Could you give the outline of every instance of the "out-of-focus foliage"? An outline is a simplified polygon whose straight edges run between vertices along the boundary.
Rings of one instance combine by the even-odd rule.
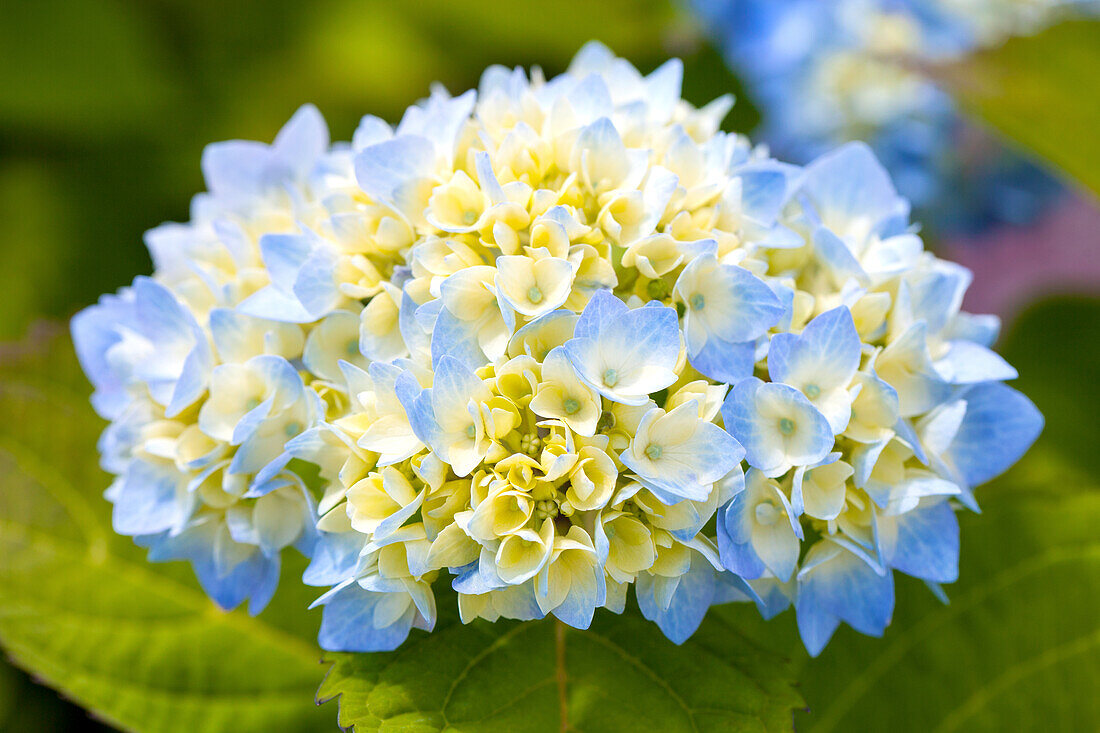
[[[154,731],[330,730],[333,711],[317,709],[311,702],[323,672],[315,644],[316,616],[304,613],[312,591],[290,582],[265,614],[255,619],[240,611],[225,613],[215,608],[180,564],[154,565],[144,561],[144,551],[110,530],[109,507],[100,496],[105,480],[91,448],[102,425],[87,403],[87,393],[66,336],[40,334],[21,347],[8,346],[0,358],[0,595],[0,641],[16,662],[99,716],[126,729]],[[301,561],[287,571],[300,575]]]
[[[1100,438],[1100,426],[1088,415],[1100,401],[1100,307],[1094,302],[1055,301],[1036,308],[1022,318],[1003,349],[1020,371],[1020,384],[1048,418],[1048,428],[1031,453],[1012,472],[976,493],[984,513],[960,515],[962,542],[959,582],[945,588],[952,602],[943,606],[918,582],[898,583],[897,616],[883,639],[867,639],[844,628],[821,657],[806,664],[799,677],[810,712],[797,716],[796,725],[802,731],[866,730],[975,731],[1032,730],[1097,730],[1100,726],[1100,700],[1094,692],[1100,670],[1100,548],[1096,528],[1100,520],[1100,485],[1097,481],[1095,447]]]
[[[554,621],[459,624],[453,602],[440,604],[441,618],[430,636],[418,632],[398,651],[382,654],[330,654],[334,665],[321,690],[321,700],[340,696],[340,726],[353,726],[361,733],[394,729],[424,731],[460,730],[472,732],[574,730],[597,731],[790,731],[793,710],[802,701],[792,685],[792,663],[742,631],[742,621],[758,614],[748,603],[711,610],[698,632],[678,647],[632,610],[622,618],[600,613],[589,630],[579,632]],[[563,634],[564,665],[557,655],[555,633]],[[559,697],[564,683],[564,705]]]
[[[1037,446],[1055,455],[1057,464],[1074,466],[1093,477],[1090,483],[1083,484],[1078,490],[1100,486],[1100,450],[1100,422],[1096,418],[1096,409],[1100,402],[1100,300],[1058,299],[1040,305],[1021,316],[1004,348],[1005,356],[1019,365],[1020,383],[1049,420]]]
[[[1095,192],[1100,194],[1100,120],[1100,21],[1074,21],[1058,25],[1034,36],[1011,39],[1001,47],[974,55],[955,65],[938,70],[937,75],[953,92],[964,108],[980,116],[1011,139],[1046,158]]]
[[[39,0],[6,4],[4,24],[0,25],[0,63],[6,70],[0,100],[0,113],[7,124],[75,138],[124,134],[140,126],[143,116],[161,114],[175,92],[167,71],[166,49],[157,43],[148,19],[127,3],[97,0]]]
[[[7,229],[0,241],[0,340],[21,336],[31,314],[65,316],[150,268],[141,240],[142,232],[165,220],[186,220],[189,198],[203,188],[198,162],[204,144],[228,138],[269,139],[300,104],[313,101],[323,110],[337,139],[349,139],[360,116],[368,112],[393,119],[438,80],[454,91],[474,87],[483,68],[491,63],[544,65],[549,73],[560,72],[582,43],[596,36],[646,70],[668,57],[668,39],[677,35],[671,2],[555,0],[539,3],[327,0],[305,3],[282,0],[245,0],[229,3],[206,0],[18,0],[6,4],[0,32],[0,208]],[[702,95],[709,100],[732,86],[724,71]]]

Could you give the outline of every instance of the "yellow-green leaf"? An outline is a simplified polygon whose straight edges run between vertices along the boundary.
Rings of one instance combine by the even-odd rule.
[[[965,109],[977,115],[1011,139],[1054,164],[1095,192],[1100,192],[1100,77],[1100,21],[1071,21],[1050,28],[1034,36],[1011,39],[1001,47],[976,54],[958,63],[937,70],[936,74],[952,91]]]
[[[147,731],[330,731],[332,712],[314,706],[312,697],[323,672],[312,619],[303,612],[309,593],[288,577],[270,611],[259,618],[220,611],[204,596],[183,564],[153,565],[128,538],[116,536],[110,528],[110,507],[100,496],[109,478],[98,469],[94,443],[103,424],[88,406],[86,389],[66,337],[38,332],[27,345],[4,347],[0,359],[0,643],[16,663],[113,724],[125,729]]]

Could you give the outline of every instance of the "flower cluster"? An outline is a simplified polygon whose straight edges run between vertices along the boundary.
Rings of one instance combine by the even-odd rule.
[[[1095,0],[1019,0],[1012,2],[944,0],[691,0],[694,9],[735,70],[745,80],[764,114],[763,137],[776,152],[803,163],[848,140],[868,140],[900,188],[940,230],[971,235],[1001,223],[1020,224],[1033,220],[1064,192],[1057,180],[1026,159],[980,136],[961,121],[951,100],[926,73],[929,67],[1002,42],[1010,36],[1031,33],[1070,13],[1096,11]]]
[[[275,591],[282,548],[292,545],[313,558],[302,581],[324,588],[321,645],[338,650],[389,650],[436,620],[436,594],[451,586],[463,620],[553,617],[585,629],[599,607],[622,612],[631,584],[641,611],[677,643],[692,635],[711,604],[751,599],[769,616],[793,603],[807,648],[819,652],[841,620],[866,633],[881,634],[892,614],[894,569],[938,584],[955,579],[958,559],[957,505],[975,507],[971,489],[1009,467],[1036,438],[1043,420],[1028,399],[1001,383],[1016,372],[991,350],[997,320],[960,311],[970,273],[925,252],[902,199],[868,148],[854,143],[799,169],[719,129],[729,98],[696,109],[680,99],[681,65],[673,60],[646,77],[598,44],[589,44],[559,78],[492,67],[476,90],[454,97],[437,88],[395,127],[366,116],[349,144],[332,144],[315,109],[302,108],[271,145],[235,141],[209,147],[202,162],[210,192],[195,198],[191,223],[164,225],[147,236],[156,272],[83,312],[72,323],[78,354],[95,387],[94,406],[112,422],[101,442],[116,530],[149,547],[151,559],[189,558],[209,595],[226,608],[249,598],[257,611]]]

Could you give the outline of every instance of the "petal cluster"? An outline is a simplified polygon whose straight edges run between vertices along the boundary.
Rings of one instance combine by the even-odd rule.
[[[305,106],[270,145],[236,142],[210,146],[202,161],[210,192],[196,197],[191,223],[165,225],[148,235],[156,272],[76,316],[72,332],[99,411],[112,422],[101,443],[118,532],[135,536],[155,560],[187,558],[218,604],[262,607],[276,586],[282,549],[292,545],[313,558],[302,582],[323,588],[321,644],[331,650],[395,649],[414,628],[432,629],[439,599],[457,603],[463,620],[546,617],[585,629],[599,608],[622,612],[631,584],[641,612],[677,643],[692,635],[711,604],[752,600],[769,616],[793,604],[808,648],[816,654],[842,620],[865,633],[882,633],[892,613],[894,569],[936,583],[953,581],[958,561],[957,507],[975,505],[971,488],[1006,470],[1035,440],[1043,420],[1027,399],[1002,383],[1016,372],[991,350],[997,320],[960,311],[969,273],[926,252],[891,181],[866,146],[850,144],[801,168],[776,161],[743,137],[718,131],[730,99],[696,109],[680,99],[681,65],[673,60],[646,77],[598,44],[589,44],[559,78],[493,66],[475,90],[455,97],[438,88],[394,126],[366,116],[348,144],[332,144],[315,109]]]

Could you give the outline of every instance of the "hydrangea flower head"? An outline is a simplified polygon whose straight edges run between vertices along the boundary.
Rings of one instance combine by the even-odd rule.
[[[82,363],[97,388],[94,403],[112,422],[103,439],[104,466],[119,477],[110,491],[117,529],[150,546],[152,559],[189,558],[213,598],[227,607],[249,596],[257,609],[273,592],[280,551],[292,544],[313,557],[302,581],[323,588],[321,642],[326,649],[372,651],[397,648],[414,628],[432,629],[439,599],[457,603],[463,621],[553,617],[584,629],[600,609],[622,613],[632,584],[640,611],[677,643],[691,636],[712,604],[752,600],[769,616],[793,604],[807,646],[816,654],[842,620],[865,633],[881,633],[891,616],[893,569],[937,583],[952,581],[958,564],[957,506],[975,506],[971,488],[1008,468],[1036,438],[1043,421],[1028,399],[1001,383],[1016,373],[990,349],[997,321],[959,310],[970,274],[925,252],[908,219],[908,207],[866,146],[847,146],[803,168],[778,162],[740,136],[718,131],[728,98],[697,109],[680,99],[681,65],[673,60],[646,76],[599,44],[589,44],[559,78],[493,66],[476,90],[454,97],[438,87],[394,127],[367,116],[347,144],[330,145],[313,108],[304,108],[270,146],[234,142],[213,147],[205,159],[211,193],[197,198],[193,222],[154,230],[157,273],[80,314],[72,325]],[[302,462],[316,464],[320,482],[306,484]]]

